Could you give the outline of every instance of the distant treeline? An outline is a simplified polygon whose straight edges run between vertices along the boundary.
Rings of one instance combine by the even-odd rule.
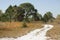
[[[23,3],[18,6],[15,5],[15,6],[10,5],[6,10],[4,14],[0,9],[0,21],[4,22],[9,21],[9,22],[16,21],[24,21],[28,22],[33,21],[39,21],[48,22],[49,20],[53,21],[53,19],[55,19],[52,14],[51,12],[46,12],[43,17],[40,13],[38,13],[37,9],[35,9],[33,5],[30,3]]]

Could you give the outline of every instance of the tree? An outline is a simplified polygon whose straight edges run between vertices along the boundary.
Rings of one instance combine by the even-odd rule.
[[[13,7],[10,5],[7,9],[5,13],[7,16],[10,22],[12,21],[13,17],[12,18],[13,14]]]
[[[15,21],[17,21],[16,18],[18,8],[15,4],[12,8],[13,9],[12,12],[13,10],[12,15],[12,19]]]
[[[24,3],[19,6],[25,10],[25,15],[24,13],[25,17],[24,16],[25,20],[25,21],[29,21],[28,18],[30,16],[31,12],[32,9],[33,11],[34,7],[32,4],[28,3]]]
[[[48,21],[54,18],[51,12],[46,12],[46,13],[43,18],[44,23],[45,22],[49,22]]]
[[[60,24],[60,14],[58,14],[55,20],[56,23]]]
[[[1,15],[1,21],[4,22],[5,22],[9,20],[7,16],[8,15],[4,13],[4,14]]]
[[[1,20],[2,10],[0,10],[0,22]]]
[[[22,7],[20,8],[24,9],[25,13],[24,12],[25,17],[24,15],[25,21],[29,21],[29,17],[32,15],[35,21],[39,20],[39,17],[37,15],[37,11],[31,3],[23,3],[18,7]]]
[[[10,5],[7,9],[5,13],[6,15],[7,13],[7,16],[10,22],[13,21],[22,21],[24,19],[24,15],[25,11],[20,7],[15,6],[17,5],[13,6]]]
[[[40,21],[42,21],[42,15],[38,13],[37,12],[37,16],[38,16]]]
[[[36,9],[33,10],[36,12],[32,13],[34,21],[39,21],[40,20],[39,16],[41,15],[38,15],[39,13],[38,14]]]
[[[25,13],[24,9],[23,9],[20,7],[18,7],[17,13],[15,19],[16,17],[18,21],[23,21],[24,19],[24,15],[25,17],[24,13]]]
[[[56,18],[59,19],[60,19],[60,13],[59,16],[58,14]]]

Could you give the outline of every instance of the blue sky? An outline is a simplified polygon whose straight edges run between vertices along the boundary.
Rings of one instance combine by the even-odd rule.
[[[44,15],[46,12],[51,11],[55,17],[56,16],[59,14],[60,14],[60,0],[0,0],[0,10],[5,11],[7,9],[9,5],[17,5],[17,6],[21,4],[22,3],[28,2],[32,4],[33,4],[40,14]]]

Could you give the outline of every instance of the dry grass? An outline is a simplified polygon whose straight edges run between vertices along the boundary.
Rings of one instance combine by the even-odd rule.
[[[39,28],[42,28],[42,24],[44,24],[42,22],[38,22],[26,23],[28,27],[26,28],[22,28],[22,24],[24,23],[20,22],[10,22],[12,23],[8,22],[0,22],[0,37],[14,37],[21,36],[31,31],[32,30]]]
[[[22,26],[23,22],[10,22],[12,23],[8,22],[0,22],[0,37],[14,37],[21,36],[26,34],[32,30],[42,28],[42,26],[44,23],[39,21],[37,22],[26,23],[28,27],[26,28],[22,28]],[[56,40],[60,40],[59,37],[60,39],[60,22],[59,24],[60,21],[55,20],[54,22],[48,24],[53,24],[54,26],[52,29],[47,32],[47,36],[49,36],[53,39]]]
[[[48,23],[54,25],[54,26],[51,30],[47,32],[47,36],[48,36],[52,37],[50,38],[56,40],[60,40],[60,20],[56,20],[52,23]]]

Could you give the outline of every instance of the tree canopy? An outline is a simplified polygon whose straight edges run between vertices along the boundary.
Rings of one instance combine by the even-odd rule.
[[[51,12],[45,12],[47,13],[43,16],[43,20],[46,22],[47,22],[52,19],[54,19],[54,18]]]
[[[10,21],[8,22],[17,21],[28,21],[26,22],[31,21],[42,21],[43,19],[44,22],[48,22],[50,20],[54,18],[52,13],[50,12],[46,12],[43,17],[39,12],[38,14],[38,10],[34,7],[35,6],[30,3],[23,3],[18,6],[16,5],[13,6],[11,4],[6,10],[4,14],[0,9],[0,21]]]

